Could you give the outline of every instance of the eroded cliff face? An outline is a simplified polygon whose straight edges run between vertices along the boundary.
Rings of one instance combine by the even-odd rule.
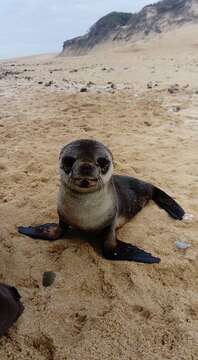
[[[64,42],[62,54],[65,55],[78,55],[86,53],[91,49],[98,45],[106,42],[107,41],[127,41],[134,40],[137,38],[143,38],[151,34],[160,33],[162,32],[189,22],[198,22],[198,0],[164,0],[157,3],[146,6],[139,12],[134,14],[114,12],[103,17],[94,24],[86,35],[71,39]]]
[[[159,33],[169,29],[174,26],[179,26],[185,23],[192,21],[198,21],[198,0],[165,0],[155,4],[147,6],[138,13],[133,15],[129,21],[126,28],[120,28],[120,30],[114,39],[119,39],[128,40],[138,34],[143,37],[151,33]]]
[[[120,28],[127,24],[132,15],[133,14],[127,13],[113,12],[108,14],[97,21],[90,29],[88,33],[83,36],[77,37],[70,40],[65,41],[63,45],[63,52],[65,51],[69,53],[74,51],[76,54],[80,54],[86,52],[90,49],[97,45],[106,41],[114,37],[118,32]]]

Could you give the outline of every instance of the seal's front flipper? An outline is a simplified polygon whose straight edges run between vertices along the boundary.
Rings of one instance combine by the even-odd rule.
[[[160,189],[156,187],[154,187],[153,192],[152,199],[157,205],[163,209],[173,218],[177,220],[181,220],[184,218],[185,212],[181,206],[172,198],[170,196]]]
[[[117,244],[116,248],[112,251],[108,250],[104,248],[104,255],[107,259],[111,260],[132,261],[143,263],[151,264],[160,262],[160,258],[152,256],[151,254],[137,247],[130,244],[125,243],[119,240],[117,240]]]
[[[20,301],[20,295],[15,287],[11,287],[5,284],[1,283],[0,284],[0,337],[4,335],[14,323],[22,313],[24,309],[23,305]]]
[[[50,223],[51,224],[46,224],[33,227],[31,226],[27,227],[23,227],[23,226],[18,227],[18,232],[27,236],[31,237],[31,238],[47,240],[51,241],[56,240],[63,236],[64,232],[63,227],[60,226],[60,224]]]

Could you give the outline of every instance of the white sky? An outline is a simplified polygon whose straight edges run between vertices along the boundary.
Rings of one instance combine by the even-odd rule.
[[[158,1],[148,0],[69,0],[0,0],[0,58],[6,58],[27,55],[52,52],[59,52],[62,48],[63,41],[70,38],[84,34],[90,27],[95,22],[101,17],[112,11],[137,12],[144,6]]]

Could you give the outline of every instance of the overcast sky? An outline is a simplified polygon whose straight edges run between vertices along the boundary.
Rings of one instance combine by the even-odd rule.
[[[93,23],[103,16],[112,11],[134,12],[138,11],[145,5],[156,2],[152,0],[69,0],[0,0],[0,58],[4,58],[43,53],[61,51],[62,47],[63,41],[72,37],[81,35],[85,33]]]

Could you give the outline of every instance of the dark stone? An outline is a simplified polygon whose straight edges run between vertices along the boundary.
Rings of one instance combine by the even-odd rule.
[[[45,83],[45,86],[48,87],[52,86],[53,82],[52,80],[50,81]]]
[[[173,85],[168,88],[168,92],[172,94],[173,94],[179,91],[179,85],[177,84],[175,84]]]
[[[90,80],[87,84],[88,87],[95,85],[96,84],[91,81]]]
[[[152,89],[153,87],[153,86],[152,82],[148,82],[150,83],[147,83],[147,87],[148,89]]]
[[[147,121],[144,121],[144,124],[149,127],[152,125]]]
[[[179,112],[181,109],[181,107],[179,106],[173,106],[172,109],[173,112]]]
[[[45,287],[48,287],[52,285],[55,280],[56,276],[56,273],[55,273],[51,271],[46,271],[48,272],[44,272],[42,281],[42,285]]]
[[[82,87],[80,90],[80,92],[87,92],[89,90],[85,87]]]

